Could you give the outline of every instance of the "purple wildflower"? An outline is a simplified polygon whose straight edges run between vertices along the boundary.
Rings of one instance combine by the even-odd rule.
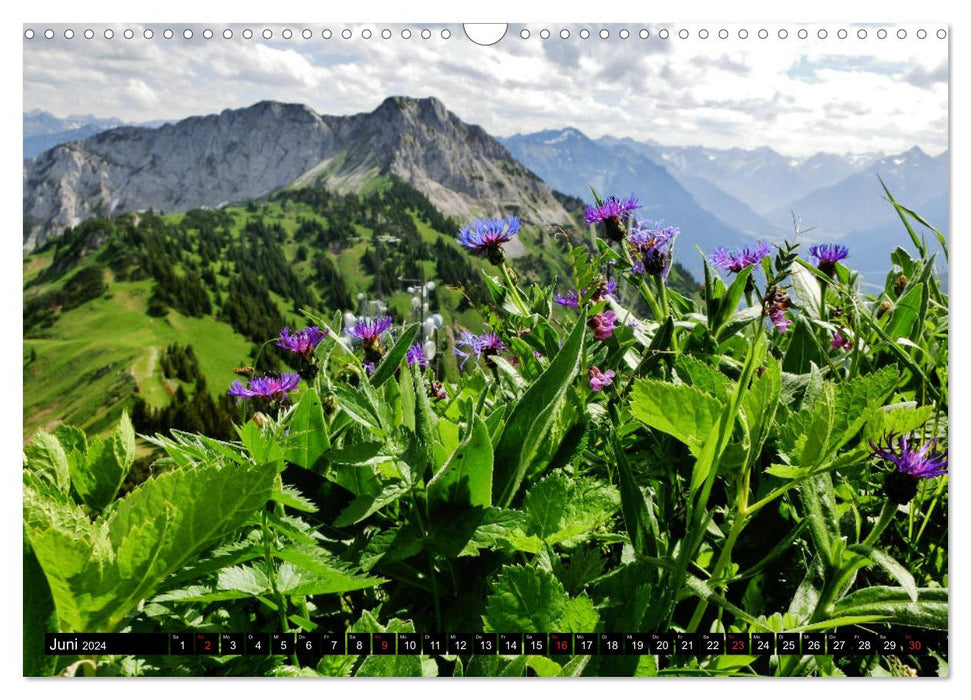
[[[711,261],[714,265],[734,273],[739,272],[750,265],[757,264],[770,255],[769,245],[761,241],[751,246],[746,246],[740,249],[730,250],[720,247],[715,249],[712,254]]]
[[[604,297],[611,297],[616,299],[616,280],[611,279],[600,283],[595,291],[590,297],[590,301],[596,303],[604,299]],[[568,291],[566,295],[554,295],[554,301],[559,305],[574,308],[578,306],[580,297],[587,294],[587,289],[585,288],[579,292],[572,290]]]
[[[612,311],[606,311],[590,318],[588,323],[593,331],[595,337],[600,340],[605,340],[611,338],[616,324],[616,314]]]
[[[642,207],[632,193],[628,199],[619,199],[613,196],[598,204],[587,207],[584,214],[584,219],[587,224],[591,225],[603,222],[608,238],[615,241],[622,241],[627,232],[626,219],[632,211]]]
[[[329,329],[325,331],[321,331],[317,326],[311,326],[298,332],[291,334],[288,328],[283,328],[280,333],[280,337],[276,344],[279,347],[300,355],[309,360],[314,353],[317,346],[329,333]]]
[[[831,276],[835,271],[835,266],[837,262],[844,259],[848,256],[849,252],[847,247],[839,244],[818,244],[810,247],[810,254],[817,258],[817,267],[826,274]]]
[[[392,326],[392,318],[388,316],[381,316],[372,318],[366,317],[358,321],[351,327],[346,330],[347,335],[360,340],[365,352],[365,360],[373,363],[381,358],[384,353],[384,347],[379,337]]]
[[[358,321],[350,328],[346,330],[347,334],[364,342],[373,341],[377,339],[392,326],[392,318],[389,316],[381,316],[379,317],[369,318],[365,317]]]
[[[463,358],[460,364],[462,368],[470,356],[475,355],[477,359],[485,357],[487,365],[490,361],[489,358],[505,349],[505,345],[497,335],[491,332],[480,335],[476,335],[464,330],[455,344],[467,348],[469,352],[465,352],[456,347],[454,351],[455,355]]]
[[[593,366],[588,369],[588,378],[591,389],[595,392],[601,391],[606,387],[612,384],[615,372],[609,369],[604,373],[597,366]]]
[[[656,223],[651,227],[645,222],[641,222],[631,232],[628,238],[628,242],[635,260],[631,270],[638,274],[647,273],[655,276],[666,277],[671,265],[671,244],[680,231],[678,227],[662,227]]]
[[[843,336],[840,330],[836,330],[831,340],[831,348],[834,350],[851,350],[853,346],[851,341],[847,338]]]
[[[787,317],[784,309],[774,309],[769,316],[771,322],[779,333],[786,333],[792,323],[792,320]]]
[[[429,362],[423,351],[422,345],[416,343],[408,348],[406,355],[406,359],[409,366],[413,366],[417,364],[419,367],[424,368],[428,366]]]
[[[503,244],[511,240],[520,230],[522,223],[518,218],[511,216],[506,219],[490,218],[476,220],[460,231],[457,241],[476,255],[485,256],[493,263],[498,265],[503,262],[504,258]]]
[[[870,446],[874,454],[896,466],[895,470],[887,474],[884,484],[885,493],[890,500],[901,505],[906,504],[916,495],[919,479],[929,479],[947,474],[947,452],[938,452],[936,439],[930,441],[918,449],[911,448],[907,437],[889,433],[878,446],[871,441]]]
[[[233,382],[228,391],[228,395],[233,396],[240,400],[252,398],[260,398],[277,403],[281,403],[287,399],[288,392],[295,390],[298,385],[300,378],[297,373],[284,373],[279,377],[266,376],[251,379],[245,386],[238,380]]]
[[[375,362],[371,361],[367,361],[361,364],[363,368],[368,374],[372,374],[375,370]]]

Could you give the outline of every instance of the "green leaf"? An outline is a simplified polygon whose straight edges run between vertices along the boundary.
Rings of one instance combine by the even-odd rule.
[[[917,585],[911,573],[899,562],[887,553],[869,546],[859,545],[853,545],[847,548],[853,552],[860,554],[881,567],[896,580],[910,597],[912,602],[916,603],[918,598],[918,590]]]
[[[380,413],[373,400],[373,395],[367,393],[359,388],[355,388],[343,383],[333,385],[332,390],[339,402],[340,407],[354,420],[362,425],[379,433],[383,433],[384,425],[380,418]]]
[[[832,614],[839,617],[876,615],[893,624],[914,626],[940,630],[948,630],[948,588],[921,588],[917,590],[917,602],[913,601],[908,591],[901,587],[874,586],[853,592],[836,603]]]
[[[313,468],[317,461],[330,447],[330,442],[320,399],[315,389],[308,389],[303,394],[290,419],[286,458],[290,462],[307,469]]]
[[[708,363],[686,354],[679,354],[676,359],[675,365],[678,375],[693,387],[714,397],[722,397],[732,390],[732,381]]]
[[[71,481],[76,491],[85,504],[98,513],[113,501],[124,479],[127,475],[134,461],[135,442],[134,431],[127,412],[124,412],[115,433],[108,438],[96,440],[89,443],[83,460],[77,460],[71,473]]]
[[[782,367],[783,371],[795,374],[804,374],[810,371],[812,365],[821,365],[824,361],[819,344],[809,323],[800,318],[797,318],[792,331],[790,341],[784,357]]]
[[[745,423],[750,445],[750,459],[754,459],[760,454],[763,445],[770,435],[780,397],[782,384],[780,363],[770,358],[764,373],[752,381],[751,388],[742,398],[742,411],[745,417]]]
[[[584,595],[567,600],[556,629],[564,632],[583,633],[594,632],[599,622],[599,615],[590,598]]]
[[[236,530],[256,509],[264,505],[271,494],[277,471],[264,465],[222,466],[213,464],[190,468],[180,468],[147,480],[115,505],[113,509],[92,523],[78,508],[45,500],[26,487],[24,495],[24,530],[46,575],[55,601],[61,631],[107,632],[116,629],[130,611],[157,588],[165,578],[218,539]]]
[[[838,386],[836,396],[833,425],[831,433],[832,437],[827,444],[826,456],[841,448],[859,432],[867,421],[882,405],[893,392],[900,380],[900,373],[896,366],[887,366],[873,373],[856,378]]]
[[[631,411],[634,417],[649,426],[674,437],[686,445],[694,456],[698,456],[706,439],[717,422],[727,398],[721,400],[694,387],[686,384],[677,385],[653,379],[639,379],[634,382],[630,403]]]
[[[474,415],[471,429],[466,437],[457,447],[443,467],[427,485],[428,498],[430,503],[440,502],[449,504],[488,507],[492,505],[493,450],[488,428],[485,423],[478,415]]]
[[[294,509],[303,512],[313,513],[318,511],[317,505],[302,495],[299,490],[291,486],[285,486],[281,489],[275,490],[270,498],[283,505]]]
[[[568,597],[562,585],[548,571],[520,566],[505,566],[501,571],[486,602],[486,613],[483,619],[486,631],[529,632],[540,630],[556,630],[567,606]]]
[[[43,634],[57,630],[57,616],[51,592],[43,572],[28,542],[23,540],[23,675],[27,677],[34,676],[50,676],[56,667],[56,656],[45,654]]]
[[[493,490],[494,502],[504,507],[511,504],[536,451],[546,437],[559,406],[571,382],[578,371],[586,323],[584,314],[580,314],[575,326],[563,346],[544,372],[526,391],[512,409],[495,452],[493,479]]]
[[[345,564],[329,556],[325,551],[318,547],[293,545],[274,552],[273,556],[296,567],[300,574],[299,578],[280,591],[289,595],[322,595],[348,592],[376,586],[386,582],[384,578],[361,576],[355,573]]]
[[[795,265],[791,270],[791,278],[793,285],[793,291],[798,305],[813,319],[820,319],[822,315],[822,290],[819,281],[810,271],[801,265]]]
[[[560,472],[554,472],[532,486],[524,498],[524,508],[527,518],[527,533],[535,535],[550,544],[559,543],[591,534],[612,516],[620,507],[620,495],[616,488],[589,477],[568,478]]]
[[[395,345],[386,355],[370,377],[370,382],[373,387],[378,388],[394,375],[395,371],[404,359],[420,329],[419,324],[414,324],[405,330]]]
[[[911,338],[911,333],[919,317],[924,293],[924,285],[918,282],[912,286],[904,296],[896,301],[892,314],[884,330],[887,336],[895,340],[900,337]]]
[[[824,560],[832,563],[834,552],[834,545],[840,538],[832,480],[829,473],[823,473],[806,480],[799,488],[800,498],[806,510],[805,517],[809,518],[809,527],[819,555]]]
[[[612,444],[617,465],[620,487],[622,511],[625,527],[635,552],[642,555],[655,556],[659,554],[657,522],[654,518],[651,506],[635,479],[625,452],[619,440],[614,437]]]
[[[25,479],[29,479],[33,486],[39,490],[53,497],[69,498],[71,485],[70,470],[67,455],[61,443],[56,436],[46,432],[39,432],[23,450],[26,458],[25,471]]]

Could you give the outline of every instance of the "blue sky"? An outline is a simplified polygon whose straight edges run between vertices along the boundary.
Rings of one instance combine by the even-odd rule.
[[[573,125],[593,137],[611,134],[670,144],[749,148],[766,145],[797,157],[817,152],[898,152],[917,144],[934,155],[947,148],[948,42],[934,36],[939,24],[886,26],[887,38],[877,38],[878,26],[719,23],[664,25],[537,24],[511,25],[503,41],[485,48],[469,42],[460,25],[371,25],[110,24],[114,39],[104,39],[105,25],[37,25],[38,36],[24,43],[24,109],[42,108],[59,116],[90,114],[139,122],[211,113],[271,99],[307,104],[320,113],[343,114],[372,110],[388,95],[437,96],[458,116],[499,136]],[[48,41],[39,33],[50,26],[56,35]],[[241,35],[246,26],[257,30],[249,40]],[[96,31],[93,39],[82,38],[87,26]],[[749,36],[741,40],[737,32],[751,25]],[[166,26],[175,32],[170,40],[161,35]],[[926,27],[927,35],[919,40],[915,30]],[[75,30],[74,39],[63,38],[67,28]],[[764,40],[756,35],[758,27],[769,32]],[[900,27],[909,32],[906,39],[896,37]],[[325,27],[333,32],[329,40],[320,36]],[[348,40],[340,37],[345,27],[353,32]],[[419,33],[424,26],[432,33],[426,40]],[[383,29],[392,30],[392,39],[381,38]],[[181,37],[187,27],[193,32],[192,40]],[[212,39],[202,38],[206,28],[213,30]]]

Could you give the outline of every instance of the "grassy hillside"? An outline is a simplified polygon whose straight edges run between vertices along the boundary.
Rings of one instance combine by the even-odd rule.
[[[284,325],[305,326],[300,309],[311,309],[329,319],[336,310],[362,310],[357,295],[383,300],[397,323],[413,318],[411,298],[401,277],[437,281],[429,305],[448,320],[441,336],[443,373],[454,376],[456,369],[449,341],[461,326],[479,331],[483,318],[471,303],[487,299],[479,270],[496,275],[490,264],[466,254],[454,241],[459,223],[440,215],[421,194],[398,181],[381,180],[360,195],[339,195],[316,188],[288,190],[268,200],[212,211],[165,214],[149,212],[87,221],[24,259],[24,437],[66,421],[98,434],[113,424],[124,407],[131,411],[138,397],[149,411],[163,409],[178,400],[193,401],[200,382],[166,376],[160,364],[167,347],[175,343],[192,345],[204,387],[216,402],[234,378],[232,368],[257,363],[261,371],[279,371],[283,358],[271,347],[258,349]],[[562,276],[566,259],[546,232],[530,231],[523,234],[525,277],[550,285]]]

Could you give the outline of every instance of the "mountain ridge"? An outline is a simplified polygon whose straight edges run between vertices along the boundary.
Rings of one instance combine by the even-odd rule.
[[[461,217],[515,213],[534,224],[567,223],[569,215],[547,185],[512,157],[509,151],[480,127],[464,123],[435,98],[388,97],[374,111],[345,116],[322,115],[305,105],[265,100],[245,108],[224,110],[217,114],[195,116],[156,128],[121,126],[80,141],[60,145],[24,162],[24,247],[29,250],[63,229],[95,216],[148,209],[184,211],[258,198],[292,185],[318,180],[339,190],[356,188],[369,179],[395,174],[419,189],[445,214]]]

